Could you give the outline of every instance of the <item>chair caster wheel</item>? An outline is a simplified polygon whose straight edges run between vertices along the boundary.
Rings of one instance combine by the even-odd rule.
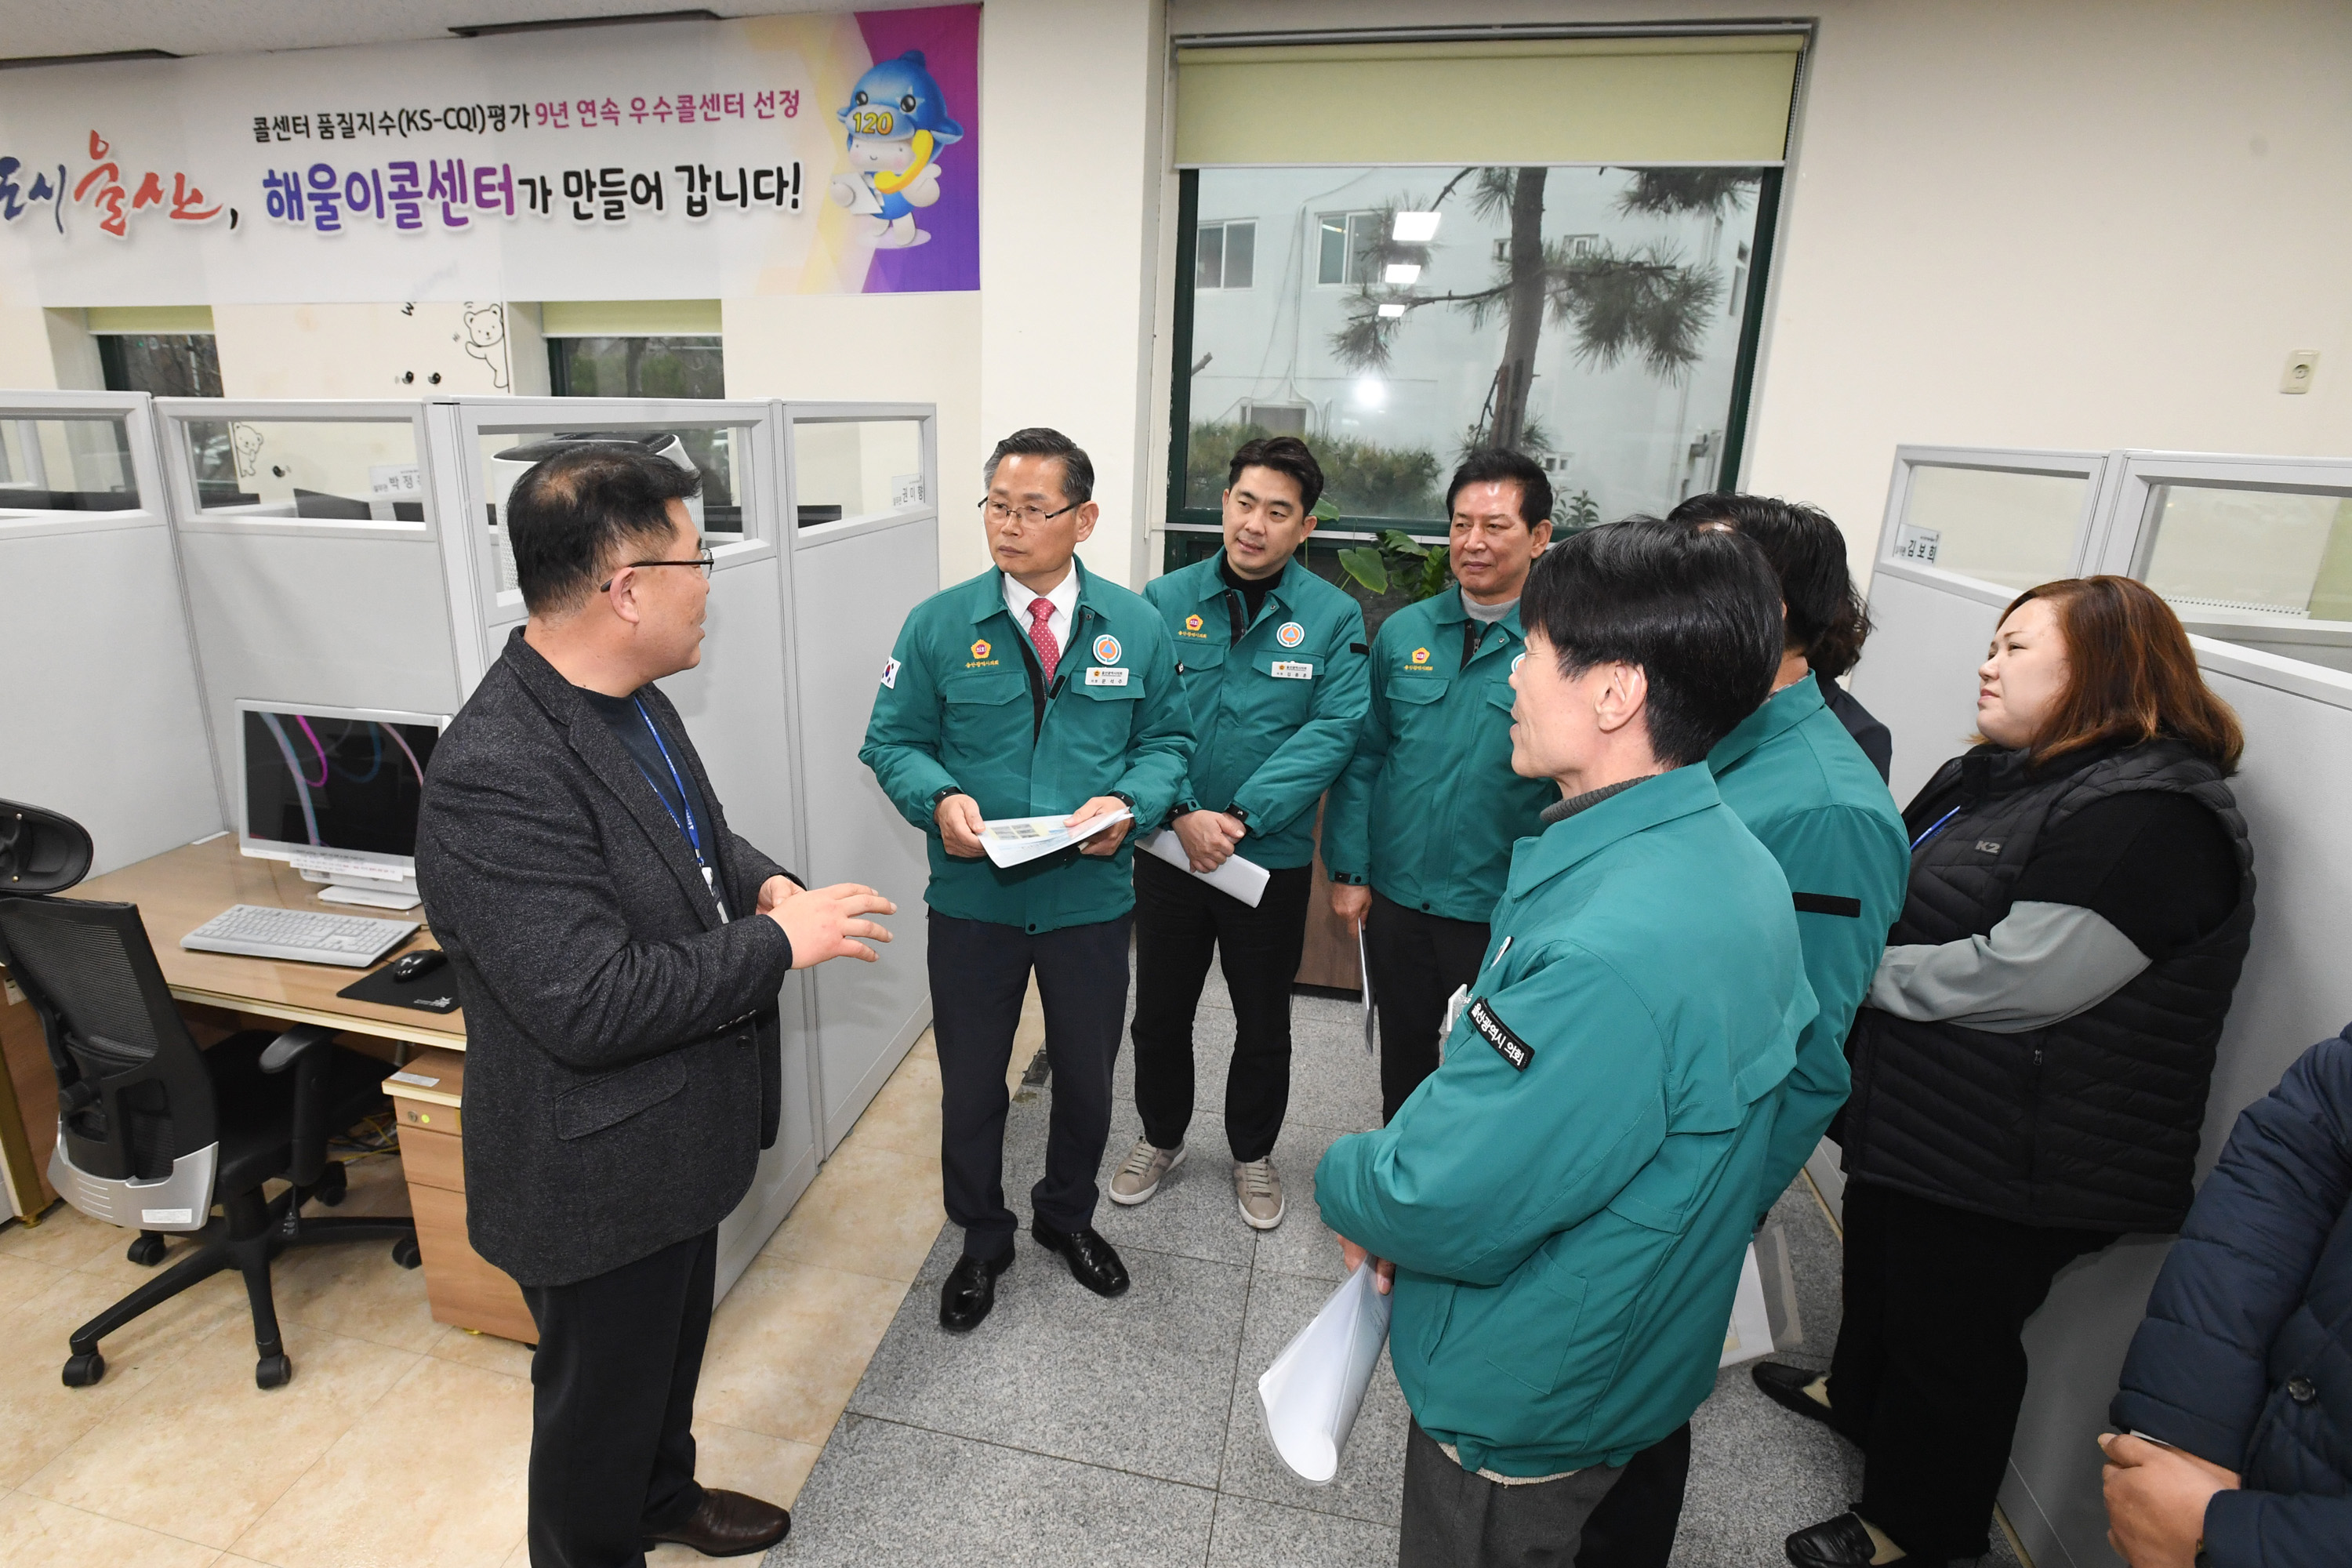
[[[400,1267],[409,1269],[417,1268],[421,1264],[421,1252],[415,1237],[403,1237],[395,1242],[392,1253],[393,1259]]]
[[[152,1267],[162,1262],[166,1255],[166,1243],[161,1236],[142,1236],[130,1244],[126,1255],[130,1262],[144,1267]]]
[[[280,1354],[260,1358],[257,1364],[256,1382],[258,1388],[268,1389],[282,1386],[290,1380],[292,1370],[290,1360],[286,1354]]]
[[[341,1205],[347,1194],[348,1179],[342,1162],[329,1162],[322,1170],[320,1182],[312,1195],[317,1202],[327,1207],[334,1207]]]
[[[65,1364],[61,1378],[65,1386],[76,1388],[94,1385],[104,1376],[105,1362],[101,1353],[94,1352],[71,1356]]]

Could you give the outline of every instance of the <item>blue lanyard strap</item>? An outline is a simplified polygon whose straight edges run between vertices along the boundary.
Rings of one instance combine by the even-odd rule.
[[[1913,839],[1910,847],[1915,852],[1925,843],[1935,836],[1955,816],[1958,815],[1962,807],[1957,805]]]
[[[642,719],[655,740],[668,768],[677,793],[678,805],[684,809],[684,819],[680,821],[678,809],[671,806],[667,797],[661,797],[656,784],[654,792],[689,842],[698,867],[706,867],[698,826],[692,812],[691,798],[685,792],[681,777],[659,731],[644,707],[640,698],[635,702]],[[647,783],[652,785],[654,782],[648,775]]]

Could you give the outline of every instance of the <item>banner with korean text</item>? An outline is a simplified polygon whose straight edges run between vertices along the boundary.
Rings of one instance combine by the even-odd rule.
[[[9,72],[0,100],[0,292],[48,307],[407,300],[738,298],[763,294],[965,290],[978,288],[978,5],[920,9],[609,26],[410,44],[41,68]]]

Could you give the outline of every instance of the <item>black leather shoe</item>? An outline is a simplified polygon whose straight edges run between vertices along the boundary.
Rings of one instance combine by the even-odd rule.
[[[977,1327],[992,1310],[995,1279],[1011,1267],[1015,1257],[1010,1247],[999,1258],[984,1260],[965,1256],[954,1266],[942,1287],[940,1312],[940,1327],[951,1332],[967,1332]]]
[[[1783,1546],[1789,1561],[1798,1568],[1868,1568],[1876,1552],[1867,1528],[1855,1513],[1849,1511],[1788,1536]],[[1907,1568],[1948,1568],[1945,1561],[1906,1556],[1897,1560]]]
[[[1824,1373],[1793,1366],[1764,1361],[1755,1363],[1750,1373],[1757,1387],[1771,1401],[1796,1414],[1838,1429],[1832,1409],[1805,1394],[1805,1389]]]
[[[1061,1255],[1076,1281],[1094,1293],[1108,1298],[1120,1296],[1129,1288],[1130,1279],[1122,1261],[1111,1245],[1089,1226],[1074,1232],[1063,1232],[1033,1219],[1032,1235],[1037,1244]]]
[[[705,1488],[701,1503],[687,1520],[668,1531],[646,1533],[643,1542],[647,1549],[663,1542],[681,1543],[707,1556],[739,1556],[764,1551],[786,1538],[792,1522],[787,1510],[738,1492]]]

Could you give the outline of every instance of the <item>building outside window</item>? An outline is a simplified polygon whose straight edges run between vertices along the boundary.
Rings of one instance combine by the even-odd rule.
[[[1259,434],[1298,433],[1316,449],[1338,517],[1324,531],[1365,545],[1391,528],[1419,538],[1441,533],[1444,479],[1466,453],[1486,446],[1519,448],[1544,467],[1558,496],[1554,521],[1564,530],[1638,512],[1660,513],[1735,472],[1752,347],[1748,305],[1762,284],[1756,240],[1777,199],[1779,170],[1766,167],[1654,168],[1575,164],[1529,167],[1212,167],[1184,172],[1196,211],[1254,211],[1251,289],[1232,287],[1231,237],[1220,239],[1222,273],[1212,274],[1204,237],[1230,225],[1198,223],[1202,260],[1179,313],[1168,566],[1213,551],[1218,503],[1233,448]],[[1324,546],[1309,564],[1336,572]]]
[[[213,334],[207,333],[101,333],[94,334],[107,391],[140,391],[157,396],[223,396],[221,374]]]
[[[1200,226],[1196,255],[1195,287],[1201,289],[1247,289],[1253,286],[1255,229],[1255,221],[1227,220]]]

